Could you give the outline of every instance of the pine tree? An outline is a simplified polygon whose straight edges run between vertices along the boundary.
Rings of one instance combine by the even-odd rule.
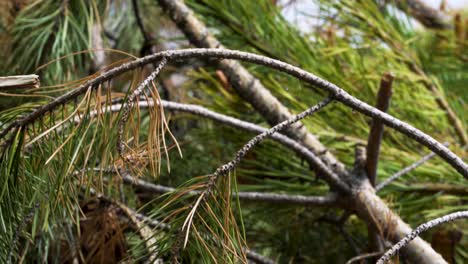
[[[400,263],[464,263],[467,259],[466,221],[458,221],[419,234],[436,225],[468,217],[466,202],[468,193],[466,155],[466,86],[468,78],[466,50],[466,14],[428,8],[422,1],[314,1],[318,14],[298,13],[312,25],[307,29],[285,18],[284,11],[297,5],[297,1],[165,0],[117,0],[113,1],[81,0],[9,0],[1,3],[0,40],[3,50],[0,76],[38,74],[41,84],[34,87],[0,87],[0,261],[8,263],[50,262],[111,263],[117,262],[296,263],[342,263],[364,259],[373,262],[406,235],[415,242],[401,247]],[[431,221],[412,232],[411,228],[435,218]]]

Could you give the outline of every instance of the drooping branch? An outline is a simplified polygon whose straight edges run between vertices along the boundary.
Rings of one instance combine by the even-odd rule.
[[[406,123],[399,120],[367,104],[352,96],[337,86],[295,66],[273,59],[262,56],[244,52],[219,49],[188,49],[184,50],[173,50],[156,53],[122,65],[104,73],[66,94],[55,99],[51,102],[38,108],[31,113],[12,122],[0,134],[0,139],[9,133],[13,128],[27,125],[33,122],[38,118],[46,113],[84,93],[89,87],[93,87],[123,73],[141,66],[158,61],[163,58],[170,60],[177,60],[191,58],[198,58],[202,57],[207,58],[212,57],[220,59],[222,58],[237,59],[259,64],[264,65],[291,75],[310,84],[329,92],[334,99],[339,101],[353,109],[373,118],[380,120],[386,125],[395,129],[431,149],[455,168],[459,173],[468,179],[468,166],[456,155],[440,143],[428,135]]]
[[[383,264],[389,260],[393,256],[401,249],[422,233],[434,227],[444,223],[453,221],[459,219],[468,218],[468,211],[460,211],[443,216],[430,221],[419,226],[408,235],[402,239],[383,255],[377,262],[377,264]]]
[[[332,96],[327,98],[290,119],[282,122],[276,125],[264,132],[254,137],[240,149],[232,160],[218,167],[214,173],[209,176],[204,188],[197,197],[196,201],[190,208],[190,212],[188,213],[182,226],[172,249],[175,262],[178,258],[177,256],[183,239],[183,248],[185,248],[187,244],[190,230],[194,220],[194,216],[201,205],[206,203],[208,197],[212,194],[218,179],[222,177],[225,177],[232,172],[248,152],[265,139],[275,133],[290,126],[292,124],[318,111],[328,105],[333,100]],[[338,180],[335,184],[339,187],[341,192],[350,194],[351,192],[349,188],[343,181]]]
[[[328,92],[336,100],[341,102],[351,108],[375,119],[381,120],[386,125],[404,134],[429,148],[449,163],[462,175],[468,179],[468,165],[463,162],[460,158],[447,148],[430,136],[408,124],[367,104],[352,96],[337,86],[306,71],[281,61],[254,54],[238,51],[219,49],[187,49],[185,50],[173,50],[156,53],[122,65],[104,73],[66,94],[55,99],[51,102],[38,108],[31,113],[23,117],[18,118],[4,129],[0,134],[0,140],[12,130],[17,127],[25,126],[32,123],[38,118],[46,113],[84,93],[90,87],[97,87],[97,85],[123,73],[141,66],[158,61],[164,57],[169,60],[178,60],[190,58],[223,58],[236,59],[263,65],[286,73]]]
[[[368,140],[366,152],[367,156],[366,163],[366,169],[367,175],[371,184],[375,186],[380,149],[384,128],[383,123],[379,120],[373,118]],[[391,73],[386,73],[382,78],[379,91],[377,95],[377,101],[376,108],[383,112],[387,112],[389,106],[392,93],[392,84],[394,77]]]
[[[201,106],[189,104],[185,104],[161,100],[162,107],[167,110],[184,112],[210,119],[217,122],[233,127],[258,134],[266,132],[268,129],[258,125],[214,112]],[[335,183],[340,184],[341,180],[334,173],[329,167],[324,164],[321,159],[310,150],[298,142],[280,133],[274,133],[269,137],[274,140],[295,152],[312,166],[322,173],[319,175],[332,186],[339,189]],[[102,107],[101,111],[94,110],[89,113],[90,118],[99,114],[97,113],[114,112],[120,112],[124,104],[118,103]],[[155,107],[155,101],[146,99],[143,101],[138,101],[136,102],[140,108]],[[83,119],[79,116],[74,117],[74,123],[79,123]]]

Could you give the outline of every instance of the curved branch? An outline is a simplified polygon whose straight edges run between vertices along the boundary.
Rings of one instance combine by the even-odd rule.
[[[375,264],[383,264],[389,260],[393,256],[402,248],[404,247],[423,232],[436,226],[444,223],[453,221],[457,219],[468,218],[468,211],[461,211],[443,216],[430,221],[419,226],[408,235],[402,239],[383,255]]]
[[[16,127],[28,125],[44,114],[69,101],[84,93],[90,87],[94,87],[123,73],[149,63],[153,63],[165,57],[169,60],[179,60],[191,58],[200,58],[237,59],[266,66],[288,74],[319,88],[329,92],[334,99],[339,101],[351,108],[373,118],[378,120],[413,139],[430,149],[441,157],[451,165],[462,175],[468,179],[468,165],[463,162],[460,158],[447,148],[430,136],[408,124],[367,104],[352,96],[342,89],[335,85],[302,69],[284,62],[266,57],[245,52],[220,49],[186,49],[184,50],[172,50],[156,53],[119,66],[87,82],[76,89],[66,94],[55,99],[49,104],[41,106],[31,113],[14,121],[5,129],[0,134],[0,139],[4,137],[10,131]]]
[[[265,133],[268,129],[252,123],[244,121],[209,110],[201,106],[189,104],[185,104],[161,100],[161,104],[164,109],[189,113],[210,119],[214,121],[218,122],[247,131],[255,133]],[[345,187],[339,178],[318,156],[298,142],[280,133],[273,133],[270,138],[281,144],[295,152],[312,166],[323,173],[319,175],[332,186],[339,189],[339,185]],[[118,103],[108,106],[103,106],[101,112],[118,112],[122,109],[123,104]],[[156,103],[152,100],[136,101],[141,108],[148,107],[154,107]],[[98,114],[98,110],[94,110],[88,114],[92,117]],[[79,123],[82,117],[78,116],[74,118],[75,123]]]

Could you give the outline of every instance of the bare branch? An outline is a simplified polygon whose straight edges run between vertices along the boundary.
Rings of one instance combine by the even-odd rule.
[[[432,183],[413,183],[409,185],[402,188],[398,188],[397,191],[408,192],[416,192],[429,194],[440,193],[453,195],[460,196],[464,196],[468,195],[468,186],[460,184],[458,185],[454,184]]]
[[[34,74],[30,75],[22,75],[10,76],[0,77],[0,90],[9,89],[25,89],[38,88],[39,86],[39,76]]]
[[[377,193],[379,191],[392,182],[402,176],[412,171],[434,157],[435,157],[435,153],[431,151],[431,153],[425,156],[419,160],[396,173],[377,185],[375,189]]]
[[[402,248],[404,247],[420,234],[425,231],[434,227],[441,224],[463,218],[468,218],[468,211],[460,211],[454,213],[443,216],[430,221],[419,226],[409,234],[402,239],[383,255],[377,262],[377,264],[383,264],[389,260],[393,256]]]
[[[375,194],[375,190],[366,179],[364,180],[361,184],[352,200],[355,204],[354,208],[358,216],[368,224],[370,224],[387,240],[396,243],[401,239],[412,232],[412,228],[407,224],[396,214],[392,211],[383,200]],[[418,237],[404,249],[405,257],[412,263],[447,263],[440,254],[433,249],[429,243]]]
[[[233,197],[237,197],[242,200],[246,201],[263,202],[286,204],[302,205],[307,206],[319,206],[334,207],[339,206],[338,196],[334,194],[330,194],[325,196],[309,196],[303,195],[281,194],[275,193],[253,192],[239,192],[231,194]],[[134,177],[127,172],[121,170],[120,173],[125,184],[129,184],[138,189],[157,194],[163,194],[178,191],[175,188],[151,183]],[[202,191],[192,191],[188,194],[194,195],[198,195],[202,193]]]
[[[249,249],[245,249],[246,253],[248,259],[260,264],[272,264],[276,263],[276,262],[256,252]]]
[[[367,156],[366,163],[366,169],[367,175],[371,184],[375,187],[375,182],[377,174],[378,163],[382,138],[384,129],[383,123],[379,120],[373,118],[368,140],[367,148],[366,152]],[[379,91],[377,97],[377,101],[376,108],[383,112],[387,112],[389,106],[392,93],[392,84],[394,77],[392,73],[386,73],[382,78]]]

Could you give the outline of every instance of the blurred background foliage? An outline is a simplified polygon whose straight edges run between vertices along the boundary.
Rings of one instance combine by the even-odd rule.
[[[466,127],[468,71],[467,52],[468,18],[465,11],[451,11],[455,25],[449,30],[425,29],[403,12],[380,1],[309,1],[318,8],[317,12],[301,11],[301,19],[311,19],[313,28],[303,28],[284,16],[284,10],[295,5],[295,1],[277,1],[187,0],[186,2],[226,47],[261,54],[296,65],[337,85],[361,100],[374,106],[380,81],[384,73],[391,72],[395,75],[390,114],[420,129],[442,142],[449,142],[451,150],[466,159],[466,153],[450,122],[435,100],[436,95],[426,87],[431,84],[436,86]],[[0,125],[74,88],[99,72],[145,54],[149,51],[190,47],[189,43],[158,7],[157,0],[137,0],[143,25],[149,38],[142,34],[130,0],[98,1],[11,0],[1,2],[0,42],[2,47],[0,76],[37,73],[41,79],[41,89],[8,91],[0,95]],[[64,177],[85,163],[104,166],[115,161],[114,117],[105,117],[101,122],[67,128],[49,138],[51,142],[31,151],[35,163],[23,162],[24,180],[37,181],[37,186],[60,185],[65,194],[45,194],[36,187],[18,192],[19,219],[26,215],[35,198],[60,202],[53,206],[40,202],[41,214],[34,216],[32,233],[21,240],[30,248],[23,257],[32,260],[45,259],[54,260],[53,252],[63,246],[52,243],[52,239],[70,240],[75,234],[69,222],[62,220],[71,216],[80,223],[79,211],[72,205],[82,201],[76,201],[77,188],[74,180]],[[335,223],[341,212],[333,209],[242,203],[242,217],[248,246],[283,263],[342,263],[366,248],[366,226],[353,216],[341,227]],[[178,186],[195,176],[206,175],[231,157],[252,135],[188,115],[167,113],[170,127],[184,153],[182,159],[174,148],[170,152],[170,172],[163,169],[159,178],[141,176],[148,180],[171,186]],[[162,99],[202,105],[210,109],[248,121],[267,126],[263,118],[226,83],[221,72],[207,61],[194,61],[188,64],[172,64],[164,72],[158,86]],[[415,184],[438,183],[468,187],[466,181],[441,159],[435,158],[386,188],[380,194],[403,219],[413,226],[440,215],[467,208],[468,194],[454,195],[442,192],[428,193],[412,188]],[[244,160],[236,171],[239,190],[280,192],[302,194],[324,194],[328,187],[314,176],[306,164],[291,152],[278,144],[268,141],[260,145]],[[303,122],[342,162],[351,167],[354,160],[354,145],[367,141],[370,119],[338,104],[334,104]],[[295,114],[319,101],[323,94],[292,78],[264,67],[244,64],[283,103]],[[426,154],[428,149],[388,128],[384,134],[378,170],[378,182],[383,180]],[[456,244],[455,258],[459,264],[468,261],[467,223],[460,222],[423,235],[427,241],[441,240],[445,231],[465,234]],[[106,85],[114,94],[124,94],[149,73],[150,68],[143,68],[124,75]],[[118,196],[115,185],[103,181],[103,173],[88,177],[85,186],[99,190],[111,197]],[[145,197],[129,188],[124,191],[128,203],[137,209],[149,202],[144,211],[153,212],[151,197]],[[119,257],[137,259],[142,251],[138,236],[122,231],[125,247],[131,247],[130,256],[125,254]],[[141,138],[147,138],[150,112],[142,109],[138,125]],[[58,118],[74,110],[74,106],[64,106],[61,110],[41,120],[42,124],[54,124]],[[45,166],[39,166],[67,141],[59,156]],[[13,237],[14,228],[10,228],[8,236]],[[162,168],[166,168],[167,160],[163,158]],[[47,130],[45,125],[34,134]],[[87,152],[91,147],[96,156]]]

